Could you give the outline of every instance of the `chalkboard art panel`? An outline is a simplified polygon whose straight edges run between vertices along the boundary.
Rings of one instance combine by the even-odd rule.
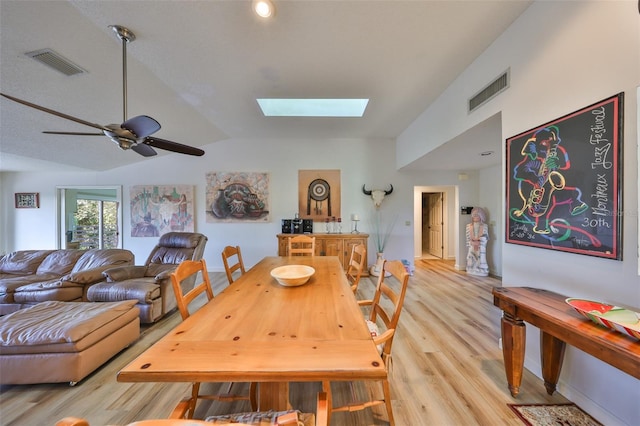
[[[506,242],[511,243],[618,260],[622,260],[621,246],[622,214],[622,176],[623,92],[520,134],[506,139],[507,184]]]

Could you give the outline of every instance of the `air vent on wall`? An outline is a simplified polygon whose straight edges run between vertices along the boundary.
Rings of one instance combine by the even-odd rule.
[[[43,49],[37,51],[27,52],[26,55],[58,71],[68,76],[77,74],[86,73],[87,71],[76,65],[56,52],[51,49]]]
[[[468,106],[469,113],[471,112],[490,100],[509,87],[509,69],[469,99]]]

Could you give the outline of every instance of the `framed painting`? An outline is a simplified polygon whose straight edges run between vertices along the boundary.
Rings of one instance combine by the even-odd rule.
[[[623,92],[537,127],[507,139],[506,144],[506,209],[506,242],[516,244],[613,259],[621,261],[622,209],[622,180]]]
[[[340,170],[299,170],[298,196],[299,200],[299,204],[298,211],[300,218],[310,219],[323,222],[335,218],[341,218],[341,201]]]
[[[39,193],[15,193],[15,208],[39,208]]]
[[[193,186],[189,185],[139,185],[130,187],[131,237],[157,237],[169,232],[194,232],[194,205]]]
[[[270,178],[269,173],[259,172],[216,172],[207,173],[206,178],[207,184],[206,188],[207,222],[270,222],[270,208],[269,204],[270,194],[269,184]]]

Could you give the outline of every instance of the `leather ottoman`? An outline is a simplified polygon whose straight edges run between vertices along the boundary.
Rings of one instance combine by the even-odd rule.
[[[57,301],[43,302],[0,318],[0,384],[26,384],[67,382],[74,385],[123,349],[139,338],[140,331],[139,312],[134,299],[129,301],[100,303],[82,302],[63,302]]]

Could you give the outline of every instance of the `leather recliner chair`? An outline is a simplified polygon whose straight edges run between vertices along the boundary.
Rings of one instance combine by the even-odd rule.
[[[170,276],[171,272],[184,260],[200,260],[203,256],[204,250],[207,240],[206,236],[199,233],[177,232],[170,232],[161,236],[159,242],[151,252],[143,266],[128,266],[112,268],[103,272],[106,281],[94,285],[89,288],[87,294],[87,300],[94,302],[111,302],[127,300],[138,300],[137,306],[140,310],[140,319],[142,323],[154,323],[177,306],[173,291]],[[185,292],[192,288],[195,282],[195,277],[183,283]]]

